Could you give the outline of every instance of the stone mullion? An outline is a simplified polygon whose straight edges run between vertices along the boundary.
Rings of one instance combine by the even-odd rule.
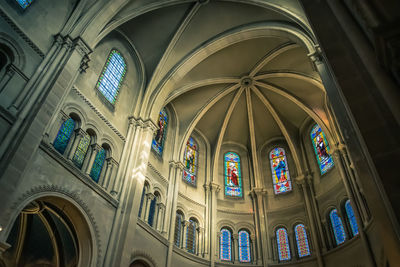
[[[91,144],[91,152],[90,157],[87,164],[85,173],[88,175],[90,175],[91,170],[96,156],[98,152],[102,147],[97,144],[93,144],[92,146]],[[84,170],[83,167],[82,170]]]
[[[287,230],[288,238],[289,244],[288,244],[290,251],[291,258],[290,261],[296,261],[296,248],[294,235],[293,230],[294,229],[290,228],[288,229]]]
[[[235,232],[232,236],[232,241],[233,245],[232,243],[233,259],[233,261],[236,265],[239,261],[239,255],[238,238],[238,234],[236,233]]]
[[[255,235],[251,234],[253,235],[250,235],[250,244],[251,254],[250,252],[251,261],[252,263],[256,263],[256,243],[255,245],[256,240]]]
[[[115,180],[116,169],[118,168],[118,162],[112,158],[111,157],[107,159],[107,170],[105,174],[105,178],[103,183],[103,187],[106,191],[110,192],[112,188],[113,183]]]
[[[146,203],[144,217],[144,221],[148,223],[149,224],[148,220],[149,216],[150,209],[151,203],[155,196],[151,193],[147,193],[145,196],[146,200]],[[154,219],[153,217],[153,221],[154,223]]]
[[[158,208],[159,210],[157,220],[157,225],[156,230],[160,232],[164,231],[163,230],[163,224],[165,216],[165,205],[162,203],[158,203]]]
[[[210,197],[210,190],[209,185],[205,184],[204,185],[203,187],[205,191],[205,223],[204,227],[203,244],[203,252],[206,256],[206,254],[210,255],[209,246],[209,240],[211,239],[209,233],[210,235],[210,226],[211,226],[209,221],[210,215],[210,210],[209,208],[211,195]]]

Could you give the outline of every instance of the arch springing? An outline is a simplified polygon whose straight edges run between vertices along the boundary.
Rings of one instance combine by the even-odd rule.
[[[160,156],[162,156],[165,141],[167,128],[168,126],[168,115],[164,107],[160,112],[159,114],[158,123],[158,127],[159,127],[154,138],[152,142],[152,147],[155,152]]]
[[[225,182],[225,195],[229,196],[238,197],[243,197],[242,183],[241,170],[240,159],[239,155],[233,152],[229,152],[224,155]]]
[[[63,155],[65,151],[70,140],[76,124],[75,120],[71,118],[68,118],[61,126],[53,144],[54,148],[59,152]]]
[[[280,228],[276,230],[276,234],[278,249],[279,260],[281,261],[290,260],[291,258],[291,256],[289,244],[287,230],[284,228]]]
[[[183,171],[183,180],[188,183],[194,186],[196,186],[198,162],[198,146],[194,139],[190,137],[186,144],[185,157],[184,161],[185,163],[185,167]]]
[[[275,148],[270,152],[269,156],[272,174],[273,183],[274,189],[275,194],[278,194],[288,192],[292,190],[292,188],[288,166],[284,148]]]
[[[126,72],[126,64],[124,59],[120,52],[115,49],[113,49],[110,53],[107,60],[102,72],[97,83],[96,87],[111,104],[115,104],[119,91],[121,85]]]
[[[345,240],[346,239],[346,235],[344,229],[342,221],[338,214],[337,209],[333,209],[329,214],[332,228],[336,243],[338,245],[342,244]]]
[[[249,233],[245,230],[241,230],[238,234],[239,241],[238,239],[239,251],[239,261],[242,262],[250,262],[251,260],[250,241],[250,237]]]
[[[321,175],[324,174],[334,166],[334,163],[332,158],[330,154],[330,148],[327,140],[324,133],[318,124],[316,124],[312,129],[310,134],[314,149],[314,150],[317,160],[321,174]]]
[[[231,247],[232,247],[231,237],[231,233],[227,228],[226,230],[225,228],[221,230],[220,241],[220,260],[229,261],[233,260],[232,259],[232,251]]]
[[[295,227],[295,231],[296,243],[298,252],[298,256],[301,258],[302,257],[309,256],[310,254],[310,250],[309,246],[308,239],[305,227],[303,224],[297,224]]]
[[[345,208],[349,224],[352,231],[352,235],[355,236],[359,234],[359,231],[357,223],[352,206],[349,199],[345,203]]]

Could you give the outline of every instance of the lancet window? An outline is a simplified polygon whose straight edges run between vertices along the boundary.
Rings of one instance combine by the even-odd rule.
[[[185,157],[184,159],[185,167],[183,171],[183,180],[188,183],[194,186],[196,186],[197,175],[198,161],[198,146],[194,139],[190,137],[186,144]]]
[[[288,192],[292,190],[292,188],[288,166],[284,148],[275,148],[270,152],[269,156],[272,174],[273,183],[274,189],[275,194],[278,194]]]
[[[229,152],[224,155],[225,187],[225,195],[229,196],[238,197],[242,197],[243,195],[242,183],[241,170],[240,158],[239,155],[233,152]]]
[[[332,158],[330,154],[330,148],[327,140],[324,133],[321,128],[317,123],[312,129],[310,134],[314,149],[317,160],[321,174],[321,175],[324,174],[334,166],[334,163]]]
[[[159,127],[154,138],[152,142],[152,149],[160,156],[162,156],[166,135],[166,133],[168,125],[168,115],[164,107],[160,112],[159,114],[158,123],[158,127]]]

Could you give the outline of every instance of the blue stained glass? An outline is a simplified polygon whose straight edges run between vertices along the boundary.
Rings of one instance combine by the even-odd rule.
[[[96,87],[104,96],[110,103],[114,104],[116,100],[123,79],[126,72],[126,64],[124,59],[122,55],[116,50],[112,50],[110,53],[102,73],[97,83]]]
[[[159,155],[162,156],[163,149],[165,140],[168,123],[168,116],[164,107],[160,112],[159,114],[158,125],[159,129],[158,129],[154,138],[152,142],[152,147],[155,152]]]
[[[311,133],[311,137],[314,148],[314,151],[316,155],[321,174],[321,175],[325,173],[334,166],[334,163],[332,158],[330,154],[330,150],[328,142],[326,139],[325,135],[322,130],[318,124],[317,124],[312,128]]]
[[[282,228],[279,228],[276,232],[278,248],[279,260],[281,261],[290,260],[291,258],[290,250],[289,246],[288,237],[286,229]]]
[[[53,144],[54,148],[59,152],[62,154],[64,153],[67,146],[70,140],[72,134],[75,127],[75,122],[72,118],[68,118],[62,125]]]
[[[148,224],[151,226],[153,226],[155,214],[156,204],[156,198],[154,197],[151,201],[149,211],[148,220]]]
[[[198,158],[198,146],[197,144],[192,137],[190,137],[187,143],[185,153],[185,157],[184,161],[185,163],[185,167],[183,171],[183,180],[188,183],[194,186],[196,186],[196,181]]]
[[[85,134],[81,139],[80,141],[73,157],[72,160],[77,167],[80,168],[81,168],[86,155],[90,144],[91,138],[89,134]]]
[[[232,152],[229,152],[224,155],[225,184],[225,195],[229,196],[238,197],[242,197],[243,194],[242,189],[242,182],[241,173],[240,158],[236,153]]]
[[[177,213],[176,215],[175,228],[175,232],[174,241],[175,245],[179,247],[180,245],[181,236],[182,226],[182,222],[183,218],[181,214]]]
[[[305,228],[303,224],[299,224],[295,226],[295,233],[297,246],[298,252],[299,257],[303,257],[308,256],[310,255],[310,251],[309,246],[307,235]]]
[[[345,207],[348,218],[351,228],[353,236],[355,236],[359,234],[359,231],[357,223],[352,206],[351,205],[350,200],[347,200],[345,204]]]
[[[250,250],[250,242],[249,233],[246,231],[240,231],[239,234],[239,261],[242,262],[249,262],[251,261]]]
[[[105,160],[106,156],[106,152],[104,148],[101,148],[97,153],[91,170],[90,175],[96,183],[98,181],[100,177],[101,171],[103,167]]]
[[[145,196],[146,188],[144,185],[142,192],[140,203],[139,211],[138,213],[138,217],[141,217],[141,215],[143,207],[144,200]]]
[[[223,260],[227,261],[231,261],[231,254],[232,256],[231,249],[231,233],[230,231],[226,229],[222,229],[221,231],[220,242],[220,259]]]
[[[345,241],[346,237],[344,229],[341,218],[340,218],[336,209],[335,209],[330,212],[330,217],[331,223],[333,230],[336,242],[337,245],[341,244]]]
[[[21,8],[25,9],[29,6],[30,6],[33,1],[34,0],[17,0],[17,1]]]
[[[187,228],[186,239],[186,245],[187,251],[191,253],[195,253],[196,245],[196,222],[190,219],[189,222],[189,224]]]
[[[292,187],[288,167],[288,166],[284,148],[274,148],[269,155],[272,174],[274,190],[275,194],[278,194],[288,192],[292,190]]]

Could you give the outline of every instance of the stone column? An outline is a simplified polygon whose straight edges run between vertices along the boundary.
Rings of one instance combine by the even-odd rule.
[[[204,257],[207,258],[207,255],[210,255],[209,249],[210,231],[211,226],[209,220],[210,216],[210,212],[209,208],[210,204],[210,197],[211,199],[210,193],[210,189],[208,184],[204,184],[203,186],[205,193],[205,218],[204,222],[205,222],[204,228],[203,245],[203,249]]]
[[[234,264],[238,264],[239,262],[239,248],[238,239],[238,235],[237,233],[233,233],[232,236],[232,252],[233,260]]]
[[[220,190],[220,186],[219,185],[212,182],[211,181],[209,185],[211,198],[210,203],[210,236],[209,241],[210,239],[210,253],[211,267],[215,267],[215,257],[217,254],[217,247],[216,233],[220,230],[216,228],[217,204],[217,197]]]
[[[221,233],[219,230],[217,233],[217,241],[218,247],[217,245],[216,253],[217,259],[220,259],[221,258],[220,251],[221,253],[220,247],[220,243],[219,245],[221,237]]]
[[[254,234],[251,235],[250,236],[250,242],[251,248],[250,246],[251,251],[250,255],[252,264],[257,262],[256,257],[256,238]]]
[[[257,238],[257,245],[255,246],[254,255],[254,262],[258,264],[261,264],[262,260],[261,254],[262,256],[261,247],[261,236],[260,223],[260,219],[257,202],[257,195],[253,189],[250,193],[251,198],[252,200],[252,204],[254,212],[255,232],[255,238]]]
[[[261,248],[262,261],[264,266],[268,266],[268,265],[271,260],[271,252],[266,241],[267,240],[269,240],[268,223],[268,219],[266,215],[265,201],[266,195],[266,190],[261,188],[255,188],[253,189],[255,196],[256,194],[256,199],[257,207],[256,212],[258,212],[260,232]]]
[[[90,157],[88,161],[88,163],[86,167],[86,174],[89,175],[90,175],[91,170],[96,156],[98,152],[102,147],[97,144],[92,144],[91,147],[91,152]]]
[[[110,157],[106,159],[107,165],[107,169],[105,173],[104,178],[102,185],[103,187],[106,191],[110,191],[110,185],[112,185],[115,179],[115,177],[116,169],[118,168],[118,164],[116,160],[111,157]]]
[[[315,253],[317,260],[318,265],[319,267],[323,267],[324,265],[319,244],[321,240],[318,238],[317,231],[315,224],[315,215],[311,206],[310,199],[313,196],[310,196],[309,192],[307,189],[307,184],[306,179],[304,175],[300,175],[294,179],[296,183],[300,186],[301,190],[303,193],[303,195],[305,203],[306,212],[311,229],[311,236],[314,246],[314,251],[310,252]]]
[[[80,142],[80,141],[87,133],[80,128],[74,131],[75,133],[68,145],[65,152],[68,156],[66,157],[70,160],[72,160],[76,150]]]
[[[158,211],[157,221],[157,225],[156,229],[160,232],[164,231],[163,230],[163,226],[165,215],[165,205],[163,203],[159,203],[157,204],[159,213]]]
[[[145,195],[146,203],[144,215],[144,221],[149,224],[148,220],[149,216],[150,208],[152,200],[155,198],[154,194],[150,193],[148,193]]]

